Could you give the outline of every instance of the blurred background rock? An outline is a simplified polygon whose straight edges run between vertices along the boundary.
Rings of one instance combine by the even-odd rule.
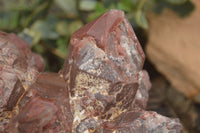
[[[153,86],[150,92],[150,97],[148,105],[148,109],[157,111],[158,113],[172,117],[179,117],[184,126],[184,132],[193,133],[200,132],[200,69],[200,43],[199,39],[200,31],[200,1],[198,0],[0,0],[0,30],[6,32],[14,32],[29,43],[32,50],[37,53],[41,54],[45,60],[46,64],[45,71],[50,71],[57,72],[61,69],[65,59],[70,38],[73,32],[106,11],[112,9],[119,9],[123,10],[132,25],[141,44],[145,51],[147,58],[144,67],[149,72]]]

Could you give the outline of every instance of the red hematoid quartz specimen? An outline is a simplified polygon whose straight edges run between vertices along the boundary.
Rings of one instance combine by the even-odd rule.
[[[177,119],[170,119],[150,111],[145,111],[146,104],[148,97],[148,91],[151,86],[147,72],[142,69],[145,56],[132,28],[122,11],[118,10],[112,10],[105,13],[93,21],[84,26],[72,35],[68,52],[68,56],[65,62],[63,73],[65,79],[70,93],[70,103],[73,119],[72,132],[82,133],[86,132],[119,133],[129,133],[170,132],[180,132],[181,126]]]
[[[28,44],[13,34],[8,34],[0,32],[0,132],[11,133],[158,133],[162,132],[167,133],[180,133],[182,126],[177,119],[171,119],[151,111],[145,111],[146,105],[148,98],[148,92],[151,86],[147,72],[142,69],[145,56],[131,26],[128,22],[123,12],[119,10],[110,10],[80,29],[72,35],[68,51],[68,56],[65,62],[63,70],[60,74],[54,73],[40,73],[44,67],[44,63],[41,57],[31,52]]]

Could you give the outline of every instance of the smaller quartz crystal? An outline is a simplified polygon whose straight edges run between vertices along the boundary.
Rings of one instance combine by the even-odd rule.
[[[31,52],[31,51],[28,44],[14,34],[9,34],[2,32],[0,32],[0,132],[4,129],[5,125],[7,125],[12,117],[14,117],[16,111],[17,113],[18,111],[17,104],[25,92],[29,87],[32,83],[34,83],[36,79],[39,72],[43,70],[44,66],[44,62],[41,56]]]
[[[65,87],[65,83],[63,78],[58,75],[60,74],[54,73],[43,73],[38,76],[37,80],[34,84],[30,86],[30,88],[25,94],[20,101],[18,105],[20,110],[18,115],[13,119],[11,121],[6,128],[5,132],[20,133],[50,133],[48,132],[56,133],[60,132],[67,133],[71,132],[72,120],[73,119],[70,110],[69,100],[69,96],[67,88]]]

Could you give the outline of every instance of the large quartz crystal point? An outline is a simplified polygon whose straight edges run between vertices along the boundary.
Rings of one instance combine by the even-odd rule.
[[[132,109],[136,106],[140,108],[145,108],[149,90],[151,85],[149,81],[148,74],[142,70],[145,56],[132,28],[125,17],[124,13],[119,10],[110,10],[86,25],[73,34],[70,41],[70,45],[68,49],[68,56],[64,64],[63,74],[68,86],[70,93],[70,100],[71,110],[74,116],[73,127],[73,132],[81,133],[87,130],[98,129],[101,123],[108,120],[113,120],[122,113]]]

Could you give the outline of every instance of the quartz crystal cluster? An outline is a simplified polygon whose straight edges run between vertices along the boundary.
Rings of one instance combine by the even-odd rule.
[[[28,44],[13,34],[0,33],[0,125],[0,132],[25,133],[161,133],[179,133],[182,127],[178,119],[171,119],[151,111],[145,111],[146,105],[148,98],[148,92],[151,86],[147,72],[142,69],[145,57],[142,49],[131,26],[125,17],[124,13],[119,10],[110,10],[86,25],[73,34],[71,38],[67,57],[63,69],[60,73],[41,72],[44,67],[44,63],[41,57],[31,52]]]

